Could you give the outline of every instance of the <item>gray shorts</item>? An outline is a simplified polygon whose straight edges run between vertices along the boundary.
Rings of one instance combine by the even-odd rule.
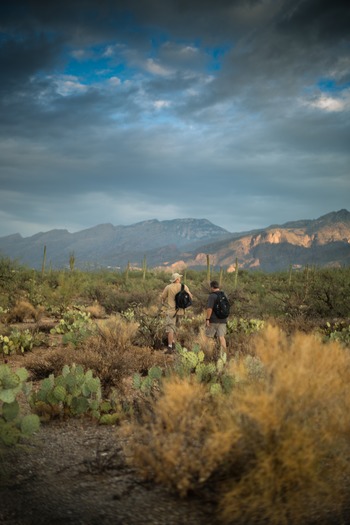
[[[211,324],[207,327],[205,332],[207,337],[211,337],[211,338],[215,337],[215,335],[218,337],[222,337],[226,335],[227,330],[226,323],[209,323]]]

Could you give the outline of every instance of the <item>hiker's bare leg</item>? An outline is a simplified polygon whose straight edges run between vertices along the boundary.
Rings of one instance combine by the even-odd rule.
[[[173,331],[169,331],[168,334],[168,346],[172,346],[172,345],[174,341],[174,333]]]
[[[225,351],[227,347],[226,344],[226,340],[224,336],[220,336],[219,339],[220,344],[221,348],[223,348]]]

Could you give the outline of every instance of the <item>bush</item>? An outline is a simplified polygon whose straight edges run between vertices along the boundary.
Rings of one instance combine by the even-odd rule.
[[[163,389],[140,420],[126,429],[130,436],[128,448],[132,461],[147,478],[153,479],[185,495],[192,489],[204,495],[207,489],[216,496],[220,515],[224,523],[266,523],[276,525],[287,525],[316,522],[327,523],[344,508],[348,496],[345,482],[350,474],[350,443],[348,439],[350,423],[346,416],[350,408],[350,354],[337,343],[324,344],[316,336],[296,333],[293,337],[287,337],[280,329],[269,326],[255,338],[255,356],[232,360],[229,365],[229,371],[235,380],[232,389],[225,395],[210,396],[206,388],[189,377],[182,379],[175,377],[163,381]]]
[[[138,329],[137,323],[126,321],[119,316],[112,316],[111,318],[100,322],[96,327],[96,332],[85,339],[75,348],[59,348],[38,356],[33,355],[26,363],[27,368],[32,374],[33,379],[40,380],[51,374],[59,374],[65,364],[71,365],[74,363],[82,365],[85,369],[90,369],[100,378],[103,394],[106,398],[114,387],[124,393],[126,386],[125,381],[136,372],[144,374],[153,366],[160,363],[164,365],[164,356],[159,353],[153,353],[149,347],[141,348],[134,346],[132,342]]]
[[[217,466],[222,456],[222,447],[216,453],[211,449],[212,435],[219,430],[218,426],[219,422],[215,415],[215,406],[213,400],[209,400],[210,395],[205,387],[197,382],[193,383],[188,379],[181,379],[176,376],[165,382],[163,395],[156,399],[151,411],[144,411],[139,422],[124,428],[130,437],[135,436],[126,452],[131,455],[133,464],[139,468],[141,473],[145,478],[154,480],[178,491],[181,495],[185,495],[198,484],[203,483]]]
[[[7,317],[7,322],[24,322],[25,320],[29,320],[38,321],[43,314],[44,309],[40,307],[36,308],[30,303],[24,300],[19,300],[15,305],[10,311]]]

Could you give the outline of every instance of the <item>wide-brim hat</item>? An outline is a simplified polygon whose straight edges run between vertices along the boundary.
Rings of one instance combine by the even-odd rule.
[[[171,282],[173,283],[174,282],[178,279],[182,277],[184,275],[177,273],[173,273],[171,278],[170,281]]]

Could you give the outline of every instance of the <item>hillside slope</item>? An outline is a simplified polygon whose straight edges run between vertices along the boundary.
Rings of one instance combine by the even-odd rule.
[[[301,267],[306,265],[329,266],[333,267],[350,265],[350,211],[340,210],[320,217],[315,220],[300,220],[243,233],[231,233],[205,219],[178,219],[166,221],[151,220],[141,222],[128,226],[114,226],[110,224],[103,224],[71,234],[66,230],[53,230],[24,238],[17,234],[0,238],[0,253],[30,267],[41,269],[45,246],[47,263],[53,268],[69,267],[69,257],[74,254],[76,268],[91,269],[104,267],[123,268],[129,263],[134,267],[142,267],[142,262],[146,257],[147,266],[171,269],[194,268],[206,267],[208,254],[212,266],[234,270],[236,259],[240,268],[270,271],[285,270],[291,265]]]

